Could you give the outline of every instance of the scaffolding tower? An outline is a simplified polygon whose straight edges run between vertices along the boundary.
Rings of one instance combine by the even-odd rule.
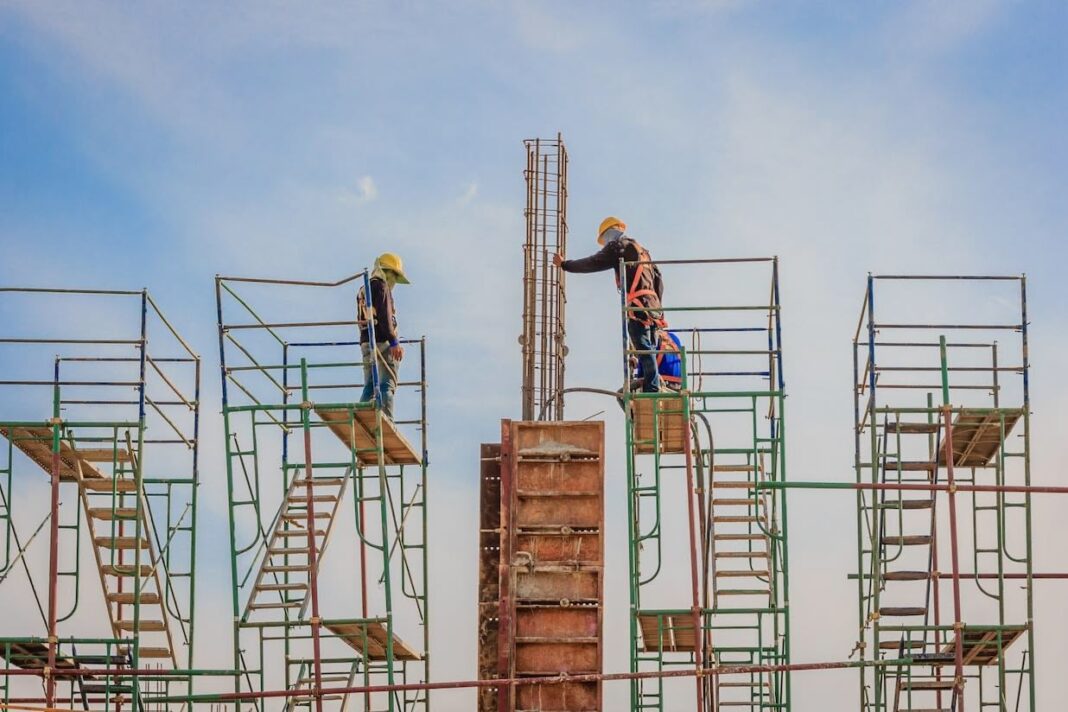
[[[1031,492],[1004,489],[1030,485],[1030,411],[1026,281],[1023,276],[987,277],[869,275],[854,342],[855,456],[856,481],[871,487],[857,492],[859,651],[866,664],[861,673],[861,710],[875,712],[930,708],[953,710],[1035,710]]]
[[[562,421],[564,406],[558,395],[564,387],[565,358],[567,351],[565,343],[565,274],[552,262],[555,254],[566,257],[567,223],[567,176],[568,156],[562,137],[559,133],[555,139],[529,139],[524,142],[527,153],[527,164],[524,173],[527,191],[525,212],[526,230],[524,253],[522,333],[520,339],[523,362],[522,393],[522,420],[545,419]]]
[[[673,333],[680,337],[681,379],[678,390],[644,393],[637,391],[631,365],[641,353],[628,342],[626,321],[635,309],[622,300],[624,389],[621,397],[626,415],[631,673],[662,673],[687,667],[698,668],[691,680],[642,677],[631,680],[631,710],[728,709],[759,711],[790,710],[790,679],[787,671],[762,669],[743,676],[705,676],[700,671],[725,666],[750,665],[776,666],[790,663],[786,500],[782,488],[757,488],[761,484],[784,484],[786,475],[783,410],[784,396],[777,258],[651,261],[663,271],[669,300],[663,311]],[[718,290],[733,302],[698,306]],[[669,352],[661,340],[657,358]]]
[[[0,637],[0,698],[5,705],[40,704],[89,710],[138,709],[149,696],[192,694],[198,468],[200,359],[162,313],[147,291],[0,288],[0,313],[4,314],[0,350],[2,420],[0,430],[6,446],[0,454],[0,573],[7,628],[25,624],[25,635]],[[41,618],[39,626],[17,616],[18,600],[29,593]],[[46,572],[38,570],[40,557],[27,556],[35,540],[48,549]],[[49,503],[44,512],[28,512],[33,501]]]
[[[367,271],[335,282],[218,277],[216,281],[233,589],[235,691],[258,693],[283,686],[283,697],[248,697],[246,709],[265,709],[273,698],[281,709],[406,711],[430,709],[429,690],[393,690],[349,694],[345,687],[426,682],[429,676],[429,594],[427,584],[427,471],[426,338],[400,340],[410,353],[398,366],[397,418],[392,419],[383,412],[378,373],[389,366],[374,349],[361,351],[357,320],[357,286],[370,307],[370,275]],[[361,399],[365,380],[374,384],[370,399]],[[305,314],[327,315],[335,318],[308,321]]]

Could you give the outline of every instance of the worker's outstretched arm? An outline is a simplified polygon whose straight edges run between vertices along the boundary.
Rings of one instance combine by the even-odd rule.
[[[600,251],[588,257],[572,260],[563,260],[559,265],[564,271],[576,273],[588,273],[604,271],[618,267],[621,253],[619,242],[614,241],[605,245]]]

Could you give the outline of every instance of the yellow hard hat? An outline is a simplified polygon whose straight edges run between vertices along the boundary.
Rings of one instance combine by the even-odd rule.
[[[398,254],[388,252],[381,254],[377,261],[378,266],[384,270],[389,270],[396,275],[396,282],[402,284],[410,284],[409,280],[404,273],[402,260]]]
[[[605,231],[614,227],[624,231],[627,225],[617,217],[609,216],[602,221],[598,230],[598,236],[597,240],[598,244],[604,245],[604,235]]]

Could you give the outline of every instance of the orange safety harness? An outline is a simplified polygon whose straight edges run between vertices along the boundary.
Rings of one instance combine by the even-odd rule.
[[[667,329],[667,323],[659,307],[660,296],[654,287],[660,274],[655,265],[651,264],[651,258],[647,250],[638,242],[630,238],[622,238],[624,245],[633,247],[638,256],[630,286],[626,294],[625,300],[627,308],[638,308],[643,310],[646,316],[642,318],[638,317],[639,311],[628,312],[628,318],[634,319],[646,326],[654,325],[661,329]],[[617,272],[616,277],[617,288],[622,289],[621,276]],[[646,302],[648,297],[652,297],[653,305]]]

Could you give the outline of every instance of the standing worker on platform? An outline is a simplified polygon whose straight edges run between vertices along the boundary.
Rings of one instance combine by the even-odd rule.
[[[600,224],[597,241],[603,248],[589,257],[573,260],[563,260],[559,254],[554,255],[554,263],[566,272],[587,273],[614,270],[618,289],[625,289],[625,302],[627,309],[627,329],[632,348],[641,352],[638,356],[642,377],[642,390],[647,393],[660,391],[660,379],[657,366],[657,331],[666,327],[662,309],[663,281],[659,270],[644,247],[625,233],[626,225],[617,217],[607,217]],[[620,274],[620,260],[627,262],[625,275]]]
[[[364,385],[361,402],[366,402],[374,399],[374,384],[372,378],[372,363],[375,358],[371,350],[370,328],[373,323],[382,409],[384,414],[393,419],[393,403],[397,380],[397,370],[405,352],[398,342],[396,313],[393,300],[392,289],[395,284],[411,284],[404,273],[402,259],[394,253],[383,253],[375,262],[370,278],[370,306],[364,288],[360,289],[357,300],[357,319],[360,330],[360,340],[363,359]]]

